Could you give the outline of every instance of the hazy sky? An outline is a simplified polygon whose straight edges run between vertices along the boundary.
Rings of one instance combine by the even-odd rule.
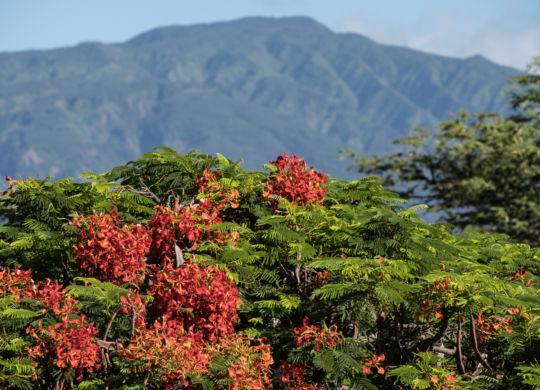
[[[300,15],[312,17],[336,32],[357,32],[383,43],[409,47],[429,52],[456,57],[466,57],[476,54],[481,54],[495,62],[523,69],[532,57],[540,55],[540,0],[379,0],[375,1],[351,0],[170,0],[0,0],[0,52],[30,49],[42,49],[74,45],[86,41],[121,42],[149,29],[166,25],[222,21],[248,16],[281,16]]]

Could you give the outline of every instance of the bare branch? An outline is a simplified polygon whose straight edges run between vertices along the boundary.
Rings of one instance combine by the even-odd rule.
[[[448,355],[453,355],[456,353],[456,349],[453,349],[447,348],[441,345],[442,346],[433,346],[433,348],[432,348],[434,352],[442,353]]]
[[[104,334],[103,341],[106,341],[108,336],[108,334],[112,325],[112,323],[114,320],[116,316],[120,309],[119,307],[113,314],[111,317],[111,318],[108,323]]]
[[[139,179],[142,190],[138,190],[131,186],[127,184],[124,188],[130,192],[132,192],[150,198],[154,200],[159,204],[161,204],[161,200],[156,194],[151,191],[141,178]]]
[[[297,256],[297,264],[295,270],[295,274],[297,282],[298,290],[301,294],[303,290],[302,285],[301,273],[302,267],[302,255],[300,251],[298,251]],[[295,225],[295,229],[296,231],[300,231],[299,225]]]
[[[176,268],[179,268],[183,263],[184,265],[185,260],[184,258],[182,249],[180,248],[176,242],[175,242],[174,246],[175,248]]]
[[[472,313],[470,315],[471,336],[471,340],[473,348],[473,349],[481,364],[486,368],[490,370],[492,369],[480,352],[478,348],[478,343],[476,334],[474,317]]]
[[[462,343],[462,319],[461,314],[462,313],[458,312],[458,329],[456,339],[456,358],[457,366],[459,374],[464,374],[465,370],[463,362],[462,346],[461,341]]]
[[[448,327],[449,317],[447,310],[443,310],[443,318],[441,322],[440,327],[436,334],[430,338],[423,340],[415,345],[411,350],[421,352],[428,350],[430,348],[443,337]]]

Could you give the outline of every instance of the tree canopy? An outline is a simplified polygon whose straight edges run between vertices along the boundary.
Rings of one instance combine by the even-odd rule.
[[[540,301],[539,297],[540,249],[506,241],[503,235],[471,233],[453,235],[446,224],[428,224],[415,215],[416,208],[404,209],[395,194],[384,189],[374,177],[349,182],[321,175],[296,156],[283,155],[265,166],[266,171],[248,171],[222,156],[214,157],[194,152],[183,155],[165,147],[103,174],[84,174],[85,181],[37,179],[9,180],[10,189],[0,200],[0,309],[0,388],[85,389],[222,389],[452,389],[517,389],[540,388]]]
[[[354,168],[366,174],[376,174],[382,177],[385,185],[393,188],[406,199],[420,201],[441,212],[442,218],[460,228],[505,233],[517,242],[526,242],[534,246],[540,246],[540,59],[536,59],[524,75],[511,79],[515,86],[508,100],[515,112],[508,116],[492,113],[475,114],[461,111],[456,118],[443,122],[433,132],[417,127],[413,133],[404,139],[394,141],[402,146],[399,152],[385,156],[364,156],[349,150],[349,156],[355,159]]]

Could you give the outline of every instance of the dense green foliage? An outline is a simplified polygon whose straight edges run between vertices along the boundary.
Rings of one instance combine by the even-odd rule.
[[[218,199],[214,191],[198,192],[196,179],[207,176],[206,169],[216,172],[217,188],[225,194],[238,194],[235,202],[220,210],[221,223],[211,227],[217,232],[227,232],[234,240],[204,240],[184,250],[185,257],[224,269],[235,282],[242,300],[236,332],[246,331],[254,337],[264,337],[272,351],[275,388],[299,389],[450,389],[515,389],[540,388],[540,283],[540,249],[505,241],[505,236],[473,233],[455,236],[445,224],[428,224],[415,215],[416,208],[404,210],[394,194],[384,189],[376,178],[348,181],[328,178],[324,200],[299,202],[269,193],[267,183],[279,183],[280,173],[274,164],[265,166],[269,172],[247,171],[226,158],[194,153],[183,155],[164,148],[102,175],[86,174],[87,182],[36,180],[17,181],[11,194],[0,198],[0,214],[6,223],[0,227],[0,265],[36,269],[36,279],[59,279],[79,301],[80,310],[93,320],[101,338],[115,339],[124,346],[130,342],[130,316],[114,315],[129,287],[84,278],[86,285],[81,284],[81,271],[74,256],[76,226],[70,224],[76,214],[89,216],[93,210],[107,212],[113,204],[124,220],[144,225],[153,218],[156,205],[173,206]],[[161,379],[155,367],[146,375],[116,356],[119,352],[110,342],[105,351],[111,358],[106,371],[88,372],[82,380],[60,371],[41,376],[49,382],[31,382],[34,369],[24,352],[36,341],[23,331],[42,314],[24,309],[7,294],[0,301],[0,387],[29,388],[61,383],[83,389],[160,387]],[[193,379],[190,389],[200,385],[226,388],[232,385],[219,377],[229,362],[215,362],[214,377]],[[319,187],[290,179],[292,188],[303,185],[307,192]]]
[[[517,121],[528,122],[538,128],[540,117],[540,57],[535,57],[527,68],[526,72],[522,75],[514,77],[510,80],[516,84],[516,86],[513,91],[510,91],[512,107],[519,112],[511,118]]]
[[[508,234],[513,240],[540,246],[540,76],[540,61],[536,61],[524,75],[512,79],[516,87],[511,94],[511,104],[515,110],[509,117],[494,113],[470,114],[462,111],[458,117],[441,123],[433,133],[418,127],[415,133],[396,142],[405,146],[401,151],[391,155],[370,157],[350,153],[356,159],[355,166],[360,172],[382,175],[385,185],[392,186],[405,198],[427,203],[436,210],[441,210],[443,219],[462,229],[484,230]]]
[[[322,171],[336,177],[345,178],[347,166],[334,157],[345,144],[366,153],[386,153],[389,140],[400,138],[414,125],[433,126],[462,108],[479,112],[487,110],[498,112],[506,108],[501,95],[508,78],[518,74],[516,70],[496,65],[479,56],[464,59],[454,59],[379,44],[357,34],[336,34],[309,18],[247,18],[238,21],[189,26],[172,26],[149,31],[121,44],[85,43],[74,47],[51,50],[0,54],[0,176],[77,176],[84,170],[103,171],[136,158],[153,147],[164,145],[184,153],[195,148],[211,154],[219,152],[233,159],[244,159],[248,168],[254,169],[285,150],[294,150]]]

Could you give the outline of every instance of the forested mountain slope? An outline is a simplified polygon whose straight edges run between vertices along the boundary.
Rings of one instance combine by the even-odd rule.
[[[352,147],[365,153],[383,153],[390,147],[390,141],[404,136],[415,125],[431,126],[448,118],[462,108],[477,112],[488,111],[503,112],[508,109],[500,93],[508,87],[507,80],[519,71],[494,64],[479,56],[462,60],[433,55],[403,48],[382,45],[358,34],[336,34],[310,18],[248,18],[230,22],[157,28],[120,44],[85,43],[77,46],[52,50],[0,53],[0,174],[53,176],[78,175],[82,170],[102,171],[134,158],[156,146],[169,146],[181,152],[198,149],[206,153],[221,153],[230,158],[244,158],[246,167],[255,168],[286,150],[303,156],[320,170],[339,177],[345,176],[346,163],[336,160],[339,148]]]

